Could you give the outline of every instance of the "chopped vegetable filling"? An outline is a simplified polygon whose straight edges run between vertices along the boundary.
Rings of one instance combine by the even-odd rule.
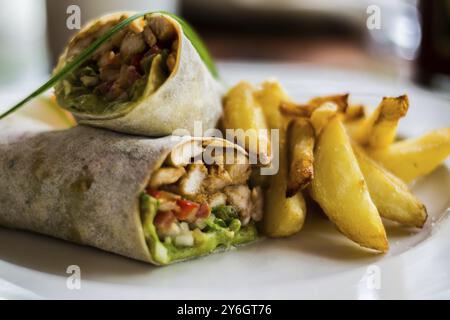
[[[250,241],[256,238],[255,222],[259,221],[262,216],[263,204],[262,193],[260,187],[250,188],[247,183],[250,173],[250,165],[246,163],[225,166],[220,164],[207,165],[199,162],[182,166],[170,166],[167,160],[165,165],[154,172],[145,193],[146,197],[156,203],[153,221],[147,223],[152,223],[155,231],[152,235],[146,234],[147,240],[160,242],[167,251],[169,259],[174,260],[208,253],[220,246],[226,246]],[[239,176],[232,173],[240,172]]]
[[[174,70],[177,58],[178,43],[177,34],[175,28],[170,21],[162,16],[147,16],[141,22],[137,21],[119,32],[97,50],[90,59],[55,87],[58,104],[75,111],[93,114],[108,114],[124,110],[130,102],[138,100],[144,94],[150,74],[152,74],[152,89],[156,90]],[[68,56],[73,57],[114,25],[109,24],[83,38],[74,40],[69,47]]]

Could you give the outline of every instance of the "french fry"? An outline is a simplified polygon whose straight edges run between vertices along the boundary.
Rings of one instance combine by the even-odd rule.
[[[362,118],[357,120],[351,121],[346,121],[345,123],[345,127],[348,134],[348,135],[354,139],[358,131],[364,123],[366,120],[366,118]]]
[[[444,161],[450,154],[450,127],[429,132],[418,138],[404,140],[391,144],[388,148],[382,149],[367,149],[369,156],[379,163],[389,171],[404,181],[408,183],[419,177],[430,173]]]
[[[344,121],[349,122],[351,122],[359,120],[365,117],[365,109],[364,105],[349,105],[346,110],[345,114]]]
[[[318,140],[314,156],[314,167],[315,177],[311,184],[311,194],[314,200],[319,204],[331,221],[335,223],[339,230],[350,239],[362,246],[382,252],[386,252],[389,248],[385,230],[377,209],[371,198],[363,176],[351,146],[350,140],[340,119],[337,115],[327,124]]]
[[[313,111],[310,120],[314,128],[316,135],[319,136],[323,128],[327,125],[330,120],[336,116],[339,110],[337,105],[334,103],[330,102],[326,102],[321,106]]]
[[[363,149],[354,144],[353,149],[368,187],[370,195],[379,212],[382,217],[399,223],[408,226],[422,228],[427,219],[427,212],[425,207],[408,189],[405,183],[387,171],[366,155]]]
[[[328,96],[318,97],[311,99],[308,103],[304,104],[297,104],[293,102],[289,101],[283,101],[280,105],[280,110],[283,115],[290,117],[310,117],[315,110],[320,107],[326,103],[334,103],[338,108],[339,112],[345,113],[348,106],[348,98],[349,94],[344,94],[340,95],[334,95]]]
[[[313,155],[315,136],[314,130],[309,120],[303,118],[299,118],[291,121],[288,127],[287,135],[288,157],[289,170],[288,175],[288,180],[286,196],[290,197],[307,187],[313,178]]]
[[[286,130],[287,122],[284,118],[280,112],[279,108],[282,103],[288,102],[291,100],[287,95],[284,90],[281,86],[279,82],[275,81],[267,81],[261,84],[261,89],[255,92],[254,95],[255,98],[259,103],[262,109],[268,125],[270,129]]]
[[[287,198],[285,191],[287,187],[287,164],[286,157],[281,155],[284,150],[280,149],[280,163],[279,172],[275,175],[270,177],[270,187],[265,191],[264,208],[264,213],[262,223],[263,232],[270,237],[286,237],[294,234],[301,230],[304,223],[306,212],[306,205],[303,196],[300,192],[291,197]]]
[[[224,114],[222,122],[224,129],[232,129],[236,130],[241,129],[240,131],[235,131],[237,142],[246,148],[246,150],[258,155],[261,163],[266,164],[270,161],[270,143],[268,135],[268,130],[263,111],[254,99],[253,94],[254,89],[252,85],[246,82],[241,82],[230,90],[224,100]],[[238,133],[242,133],[240,136]]]
[[[399,120],[406,115],[409,107],[408,97],[404,95],[395,98],[393,97],[384,97],[377,108],[362,124],[353,138],[360,144],[364,146],[368,146],[374,148],[383,148],[389,146],[395,139]]]
[[[262,89],[255,92],[255,98],[259,103],[263,110],[269,126],[271,130],[279,130],[279,169],[276,175],[270,176],[269,187],[266,191],[265,196],[264,214],[262,224],[262,228],[265,234],[270,237],[284,237],[292,235],[299,231],[302,227],[304,223],[306,212],[306,205],[302,194],[298,193],[292,197],[288,198],[286,196],[288,168],[287,159],[286,136],[286,129],[287,121],[281,114],[279,107],[282,101],[290,101],[288,97],[278,82],[266,82],[262,84]]]
[[[344,113],[345,113],[347,108],[348,108],[348,100],[349,94],[341,94],[337,95],[334,95],[319,97],[314,98],[309,101],[308,104],[313,106],[314,108],[315,109],[321,106],[325,103],[327,102],[331,102],[337,105],[338,107],[338,111]]]
[[[279,108],[281,113],[286,116],[291,117],[310,117],[311,114],[314,109],[312,106],[305,104],[307,105],[302,105],[293,103],[293,102],[286,101],[281,103]]]

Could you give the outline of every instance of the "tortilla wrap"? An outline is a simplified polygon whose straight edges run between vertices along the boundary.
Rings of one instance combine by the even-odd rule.
[[[160,167],[171,150],[192,141],[194,138],[172,136],[154,139],[124,135],[110,131],[81,126],[66,130],[21,134],[13,133],[0,136],[0,226],[16,229],[23,229],[93,247],[143,261],[157,264],[149,249],[150,245],[145,238],[141,218],[140,197],[146,187],[153,172]],[[235,147],[240,152],[245,153],[244,150],[227,142],[227,146]],[[224,140],[208,138],[223,144]]]
[[[195,121],[200,121],[203,130],[214,128],[221,114],[221,98],[223,91],[222,85],[212,76],[189,39],[185,35],[180,24],[170,16],[155,13],[150,16],[162,16],[175,27],[178,41],[178,47],[175,68],[161,86],[157,87],[157,71],[152,70],[147,76],[145,88],[142,95],[135,101],[131,101],[118,112],[104,112],[100,114],[77,110],[76,104],[68,105],[61,97],[61,92],[56,91],[56,95],[60,105],[73,113],[79,123],[99,127],[107,128],[120,132],[152,136],[163,136],[171,134],[177,129],[186,129],[193,135]],[[133,14],[133,12],[121,12],[98,18],[88,24],[71,40],[60,58],[55,71],[59,71],[79,50],[73,50],[74,45],[81,42],[97,33],[102,34],[107,29]]]

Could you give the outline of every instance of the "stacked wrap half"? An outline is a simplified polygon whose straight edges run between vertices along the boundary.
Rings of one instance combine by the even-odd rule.
[[[222,86],[211,74],[191,41],[186,36],[179,22],[167,14],[154,13],[135,21],[125,29],[118,32],[94,54],[93,58],[98,56],[100,71],[95,68],[88,69],[89,61],[79,68],[76,72],[57,84],[55,92],[59,105],[73,113],[79,123],[106,128],[121,132],[151,136],[163,136],[171,134],[177,129],[186,129],[193,135],[196,120],[204,130],[215,127],[221,113],[221,96],[223,92]],[[120,12],[99,18],[86,25],[69,43],[60,58],[55,72],[59,71],[83,50],[116,25],[134,13],[128,12]],[[122,70],[119,65],[117,69],[102,71],[107,66],[115,63],[125,64],[130,68]],[[140,85],[133,88],[126,82],[134,78],[139,78]],[[117,78],[120,70],[122,87],[114,83],[114,70]],[[98,107],[107,95],[111,96],[106,107]],[[166,32],[167,27],[171,27],[172,33],[169,37]],[[169,64],[170,68],[166,70],[166,59],[170,60]],[[98,86],[99,72],[102,85]],[[152,61],[150,69],[147,59]],[[147,24],[153,26],[145,29]]]

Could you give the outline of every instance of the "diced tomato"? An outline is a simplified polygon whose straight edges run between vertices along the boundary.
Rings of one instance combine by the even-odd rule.
[[[161,191],[155,190],[156,189],[147,188],[146,190],[147,194],[148,194],[154,198],[159,199],[161,196]]]
[[[211,211],[208,204],[206,203],[202,203],[200,206],[200,207],[196,214],[196,217],[201,219],[209,217]]]
[[[181,209],[174,213],[180,221],[186,221],[193,222],[195,219],[198,210],[200,206],[200,205],[194,202],[187,200],[183,199],[179,199],[177,200],[177,204],[179,207]]]
[[[161,211],[159,212],[158,212],[154,219],[154,223],[155,227],[159,230],[163,230],[168,229],[171,225],[172,223],[176,221],[176,218],[172,211]]]

